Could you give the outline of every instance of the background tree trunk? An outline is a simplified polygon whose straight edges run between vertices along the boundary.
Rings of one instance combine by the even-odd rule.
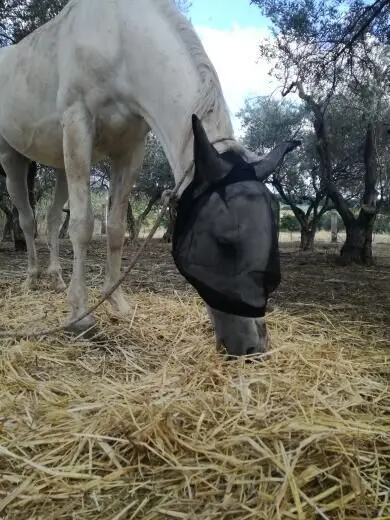
[[[314,242],[317,228],[316,223],[311,222],[311,225],[305,226],[301,226],[301,233],[300,248],[302,251],[306,251],[313,250],[314,248]]]
[[[161,197],[162,193],[160,190],[154,194],[149,200],[147,205],[139,217],[136,221],[135,226],[135,239],[138,239],[141,229],[143,223],[157,202]]]
[[[378,164],[375,145],[376,129],[371,121],[367,126],[364,160],[365,160],[365,190],[361,207],[358,218],[353,220],[349,219],[346,228],[346,240],[341,250],[341,264],[346,265],[352,263],[356,263],[366,265],[372,265],[373,259],[372,249],[373,231],[377,213],[377,193],[376,188]]]
[[[338,215],[336,211],[332,211],[331,216],[331,243],[337,243],[338,241]]]
[[[25,239],[24,234],[20,226],[19,221],[19,215],[17,210],[15,206],[13,206],[12,210],[13,230],[13,234],[15,251],[27,251],[27,248]]]
[[[102,204],[101,207],[101,233],[102,235],[106,235],[107,233],[107,206],[106,204]],[[109,200],[109,204],[110,206],[110,202]]]
[[[332,162],[330,150],[329,139],[324,112],[320,105],[310,96],[305,93],[301,82],[297,82],[298,91],[301,99],[305,101],[310,108],[314,116],[314,125],[317,141],[317,149],[321,166],[321,179],[324,190],[332,201],[336,209],[343,220],[346,230],[346,240],[340,252],[340,262],[344,265],[352,263],[372,263],[372,234],[377,212],[377,198],[376,185],[378,177],[378,162],[375,141],[377,128],[372,121],[367,122],[364,154],[365,170],[365,190],[361,208],[358,218],[355,217],[334,182],[332,171]]]
[[[176,217],[176,210],[170,203],[168,208],[169,212],[168,223],[167,228],[162,238],[163,241],[167,243],[171,243],[172,241]]]
[[[128,201],[127,212],[127,227],[129,234],[129,238],[130,242],[134,242],[135,241],[137,237],[136,232],[136,223],[133,211],[132,205],[130,201]]]
[[[372,265],[373,260],[372,247],[372,237],[376,214],[366,214],[362,209],[359,218],[351,222],[346,229],[346,239],[340,254],[340,263],[343,265],[348,265],[352,263],[367,265]]]
[[[64,221],[61,227],[59,234],[59,238],[62,239],[69,238],[69,233],[68,233],[70,218],[70,210],[68,209],[63,209],[63,212],[66,213],[66,216]]]
[[[12,213],[9,209],[5,207],[1,207],[6,217],[5,226],[4,224],[2,239],[3,242],[11,242],[13,239],[13,222]]]
[[[311,250],[314,248],[314,241],[318,225],[322,217],[329,209],[328,202],[328,198],[324,199],[323,192],[319,191],[316,195],[316,197],[310,200],[309,206],[306,212],[301,209],[285,191],[282,185],[278,179],[274,177],[273,183],[282,199],[289,205],[301,228],[301,234],[300,249],[304,251]],[[278,235],[279,237],[280,219],[280,206],[275,196],[272,205],[274,213],[277,217],[279,222],[278,227]],[[321,202],[323,202],[323,207],[319,210]]]

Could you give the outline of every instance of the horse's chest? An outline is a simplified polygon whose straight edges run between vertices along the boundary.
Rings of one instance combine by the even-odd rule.
[[[119,151],[122,147],[128,147],[134,135],[138,134],[142,120],[133,114],[129,108],[117,103],[108,104],[97,112],[94,123],[94,148],[106,154],[108,154]]]

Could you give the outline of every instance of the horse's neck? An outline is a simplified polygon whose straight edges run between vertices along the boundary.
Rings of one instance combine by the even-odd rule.
[[[233,130],[227,106],[218,85],[210,85],[211,93],[203,90],[203,85],[200,77],[194,74],[191,88],[188,84],[188,77],[184,73],[182,84],[175,77],[171,78],[172,85],[175,85],[169,93],[165,92],[165,97],[157,102],[153,98],[145,103],[146,111],[145,118],[151,127],[153,132],[158,136],[174,175],[176,183],[187,173],[187,178],[183,188],[192,178],[190,169],[193,164],[193,149],[192,114],[196,114],[201,120],[210,142],[221,141],[215,144],[216,149],[221,153],[232,143],[223,139],[233,140]],[[210,103],[209,107],[203,104],[204,97],[209,95],[215,102]],[[194,95],[194,86],[198,87]]]
[[[194,171],[194,152],[193,148],[194,142],[191,124],[191,119],[192,113],[188,113],[183,122],[182,118],[175,126],[175,119],[173,116],[166,127],[163,123],[158,126],[164,130],[157,133],[171,167],[176,183],[180,182],[184,174],[186,177],[182,185],[180,192],[182,192],[192,179]],[[234,141],[231,128],[230,120],[222,124],[218,113],[210,112],[202,121],[210,142],[214,144],[216,150],[220,153],[224,152]]]
[[[138,55],[132,55],[133,60],[142,60],[142,68],[149,72],[135,79],[137,94],[144,117],[155,134],[159,137],[177,182],[191,165],[193,158],[193,136],[191,128],[191,117],[194,112],[201,120],[211,143],[221,138],[233,137],[233,131],[229,113],[216,72],[190,22],[176,11],[165,0],[149,0],[149,7],[144,11],[146,15],[135,22],[138,26],[136,33],[140,34],[140,23],[143,31],[149,38]],[[225,142],[218,145],[220,151],[225,148]],[[131,34],[127,42],[131,44]],[[137,0],[131,4],[135,6]]]

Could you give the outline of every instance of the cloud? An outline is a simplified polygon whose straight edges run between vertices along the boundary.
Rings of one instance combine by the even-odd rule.
[[[195,26],[207,53],[216,68],[227,103],[231,112],[233,122],[236,134],[240,134],[240,124],[235,115],[243,106],[245,98],[260,95],[271,95],[277,86],[276,82],[268,75],[271,65],[265,61],[259,58],[259,42],[269,35],[269,30],[251,27],[241,27],[234,23],[230,29],[218,29],[207,26]]]

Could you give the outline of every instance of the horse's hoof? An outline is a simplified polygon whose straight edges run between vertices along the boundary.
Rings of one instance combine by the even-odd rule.
[[[129,304],[126,300],[121,290],[119,289],[114,292],[109,298],[108,296],[108,300],[114,312],[122,316],[128,316],[131,312],[131,308]],[[103,289],[103,296],[107,291],[107,289]]]
[[[57,281],[59,282],[53,285],[54,291],[58,293],[63,292],[66,290],[67,286],[63,280],[59,281]]]
[[[69,334],[85,339],[91,339],[98,334],[99,330],[94,317],[89,315],[73,324],[74,317],[68,320],[64,324],[64,331]]]
[[[121,299],[111,299],[110,297],[109,301],[114,312],[122,316],[126,316],[130,314],[131,310],[131,308],[129,304],[123,298]]]
[[[62,277],[61,272],[60,270],[56,269],[50,269],[50,267],[47,271],[47,275],[50,280],[50,282],[52,289],[56,292],[61,292],[65,291],[67,287]]]
[[[35,278],[28,278],[23,282],[21,287],[23,292],[34,291],[39,289],[39,287],[38,280]]]

